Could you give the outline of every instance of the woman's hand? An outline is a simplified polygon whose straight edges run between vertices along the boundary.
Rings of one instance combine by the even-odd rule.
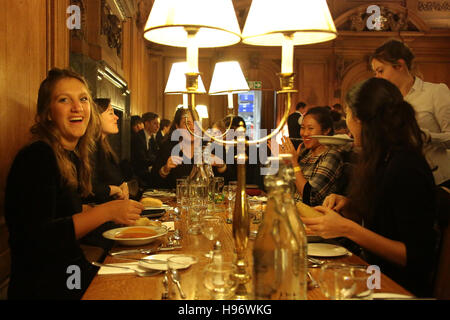
[[[123,183],[119,186],[122,192],[123,198],[121,199],[125,200],[128,200],[129,198],[129,191],[128,184],[125,182]]]
[[[112,200],[114,201],[107,202],[99,206],[104,206],[107,211],[108,211],[110,220],[118,224],[130,225],[134,225],[136,220],[138,220],[142,211],[144,207],[141,203],[133,200]]]
[[[110,196],[117,200],[124,200],[129,199],[129,193],[128,186],[125,182],[120,185],[121,186],[110,185]]]
[[[284,137],[284,136],[281,138],[282,142],[281,149],[282,153],[287,153],[292,155],[292,159],[291,159],[293,166],[298,166],[298,158],[299,154],[292,143],[292,142],[289,137]],[[299,149],[297,150],[300,150],[300,146]]]
[[[176,156],[170,156],[168,160],[167,161],[166,166],[169,170],[174,168],[181,164],[183,160],[182,157]]]
[[[338,212],[345,206],[346,206],[348,202],[348,198],[344,196],[335,194],[330,194],[324,199],[323,204],[324,207],[331,209]]]
[[[301,219],[307,228],[308,230],[307,234],[314,234],[326,239],[331,238],[342,237],[346,237],[349,223],[351,221],[343,217],[336,212],[328,208],[322,206],[318,206],[314,208],[325,215],[315,218],[308,218],[302,217]]]

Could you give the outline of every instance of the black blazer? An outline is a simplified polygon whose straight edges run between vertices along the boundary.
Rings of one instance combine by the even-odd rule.
[[[137,176],[140,183],[147,187],[151,185],[151,180],[149,172],[148,167],[153,166],[157,157],[160,149],[156,146],[147,148],[147,143],[145,134],[144,130],[141,130],[137,133],[132,135],[131,140],[131,161],[134,171]]]

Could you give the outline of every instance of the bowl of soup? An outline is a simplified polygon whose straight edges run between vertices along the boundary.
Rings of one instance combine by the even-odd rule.
[[[167,234],[168,230],[165,226],[131,226],[129,227],[124,227],[112,229],[107,231],[103,233],[103,237],[108,239],[117,241],[118,243],[123,245],[134,246],[147,244],[152,242],[158,238]]]

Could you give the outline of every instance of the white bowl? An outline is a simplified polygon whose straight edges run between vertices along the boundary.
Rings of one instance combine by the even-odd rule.
[[[128,227],[124,227],[112,229],[104,232],[103,235],[105,238],[116,241],[120,244],[128,246],[137,246],[147,244],[152,242],[158,238],[167,234],[168,230],[166,226],[130,226]],[[152,236],[139,238],[117,238],[116,236],[120,233],[132,228],[143,229],[147,229],[152,230],[157,232],[157,234]]]

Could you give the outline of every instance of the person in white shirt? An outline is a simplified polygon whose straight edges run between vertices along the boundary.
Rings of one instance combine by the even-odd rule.
[[[390,40],[376,49],[370,60],[372,68],[376,77],[383,78],[395,84],[400,90],[405,100],[411,104],[414,108],[416,113],[416,119],[420,127],[428,137],[428,142],[424,148],[425,155],[434,175],[436,185],[441,185],[449,187],[450,183],[450,91],[447,85],[442,83],[437,84],[424,81],[417,76],[415,76],[413,63],[414,55],[410,49],[403,43],[397,40]]]

